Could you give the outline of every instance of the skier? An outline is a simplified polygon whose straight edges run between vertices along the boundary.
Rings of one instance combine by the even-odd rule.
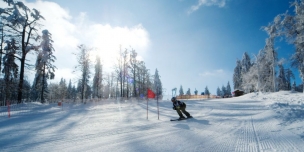
[[[187,117],[188,118],[192,118],[192,116],[184,109],[186,109],[186,105],[185,103],[180,101],[175,98],[177,97],[172,97],[171,102],[172,100],[173,105],[173,109],[177,111],[178,115],[180,116],[178,120],[181,120],[186,119],[183,115],[184,113]]]

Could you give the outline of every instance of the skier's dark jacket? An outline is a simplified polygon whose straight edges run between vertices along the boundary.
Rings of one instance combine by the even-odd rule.
[[[177,100],[174,102],[173,103],[173,109],[176,110],[178,106],[179,107],[182,108],[186,108],[186,104],[184,102]]]

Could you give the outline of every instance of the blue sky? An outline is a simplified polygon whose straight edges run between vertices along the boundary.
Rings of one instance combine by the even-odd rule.
[[[284,12],[289,8],[290,0],[255,0],[251,1],[245,0],[152,0],[148,1],[138,0],[92,0],[88,1],[82,0],[75,0],[71,1],[63,0],[53,0],[49,1],[26,1],[29,5],[38,9],[46,17],[45,28],[49,28],[55,42],[55,47],[57,54],[57,66],[59,70],[55,80],[59,80],[62,77],[66,79],[75,78],[68,69],[72,69],[76,60],[69,58],[69,62],[66,62],[66,52],[71,52],[76,49],[77,44],[83,43],[93,47],[100,45],[99,49],[105,52],[114,49],[119,50],[119,43],[123,43],[122,48],[134,48],[145,62],[152,75],[157,67],[162,82],[167,94],[171,94],[171,89],[175,87],[179,88],[182,84],[185,92],[190,87],[192,94],[196,88],[199,92],[203,92],[207,85],[211,93],[215,94],[218,86],[227,85],[228,80],[233,89],[232,77],[234,68],[236,64],[236,59],[241,59],[244,52],[248,52],[251,57],[264,47],[267,34],[260,28],[271,22],[275,16]],[[277,44],[278,53],[280,58],[288,59],[293,52],[293,46],[289,45],[282,41]],[[130,35],[125,37],[112,38],[113,33],[123,35]],[[101,37],[105,34],[105,29],[109,29],[108,37]],[[103,47],[110,43],[114,45],[112,47]],[[121,41],[116,44],[115,39],[121,39]],[[297,85],[301,82],[297,77]],[[109,38],[113,41],[108,42]],[[104,52],[103,56],[107,56]],[[294,73],[298,77],[298,73]],[[110,71],[110,65],[108,69]]]

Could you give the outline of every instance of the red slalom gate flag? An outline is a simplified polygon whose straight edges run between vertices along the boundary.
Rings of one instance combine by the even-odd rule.
[[[152,90],[148,89],[147,93],[147,97],[150,98],[155,98],[155,94]]]

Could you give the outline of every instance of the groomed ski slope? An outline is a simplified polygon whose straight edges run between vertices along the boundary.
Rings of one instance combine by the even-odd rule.
[[[194,119],[170,122],[170,119],[178,116],[172,108],[171,101],[160,101],[159,105],[160,109],[160,115],[158,120],[156,101],[149,101],[148,121],[147,118],[147,106],[145,101],[110,101],[108,100],[96,103],[89,103],[84,105],[64,104],[62,110],[54,105],[38,105],[44,109],[59,109],[52,112],[33,113],[22,115],[13,116],[10,118],[4,117],[0,117],[0,152],[13,151],[81,151],[128,152],[171,151],[192,152],[231,151],[241,152],[278,151],[291,152],[304,151],[304,123],[303,118],[304,112],[304,97],[302,93],[279,92],[270,94],[258,94],[252,93],[241,97],[233,98],[206,100],[191,100],[185,101],[187,104],[187,111],[193,115]],[[72,106],[78,106],[78,108],[68,108]]]

